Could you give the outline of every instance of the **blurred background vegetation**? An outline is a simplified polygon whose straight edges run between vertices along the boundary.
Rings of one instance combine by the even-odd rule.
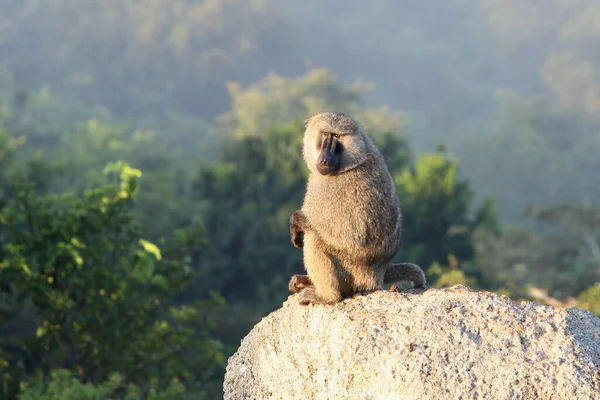
[[[301,203],[306,174],[300,151],[303,118],[320,110],[347,111],[362,120],[384,152],[405,210],[405,241],[398,259],[420,263],[435,287],[458,283],[551,305],[585,308],[600,316],[600,52],[600,5],[592,0],[557,1],[485,0],[380,1],[375,3],[274,0],[0,0],[0,399],[220,399],[224,364],[253,325],[286,300],[289,275],[302,271],[301,253],[289,242],[288,217]]]

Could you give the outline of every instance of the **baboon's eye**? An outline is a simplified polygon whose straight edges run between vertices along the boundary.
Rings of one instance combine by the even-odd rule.
[[[334,137],[336,138],[340,138],[341,135],[337,134],[333,134]]]

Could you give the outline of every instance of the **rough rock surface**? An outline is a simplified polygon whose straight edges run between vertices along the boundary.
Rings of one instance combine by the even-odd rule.
[[[512,399],[600,399],[600,319],[583,310],[557,308],[529,302],[515,302],[506,297],[487,292],[473,292],[462,285],[446,289],[412,290],[403,293],[380,291],[346,300],[333,306],[313,305],[301,307],[292,295],[280,309],[263,318],[243,340],[237,352],[229,359],[224,384],[224,400],[263,399],[353,399]]]

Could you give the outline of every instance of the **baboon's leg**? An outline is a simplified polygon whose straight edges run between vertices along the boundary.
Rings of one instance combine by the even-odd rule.
[[[353,279],[353,288],[356,293],[367,293],[383,288],[384,277],[386,265],[374,265],[372,266],[358,265],[351,268]]]
[[[288,285],[289,289],[290,292],[295,293],[299,292],[307,287],[312,286],[314,286],[308,275],[293,275],[290,280]]]
[[[426,285],[426,278],[424,273],[417,264],[409,263],[400,263],[398,264],[392,264],[387,267],[384,278],[384,284],[389,284],[400,281],[411,281],[416,288],[424,288]]]
[[[303,252],[304,256],[304,264],[313,286],[307,287],[299,293],[299,300],[302,305],[315,304],[332,304],[338,302],[342,299],[341,286],[341,277],[332,259],[323,250],[325,247],[313,232],[305,232]]]

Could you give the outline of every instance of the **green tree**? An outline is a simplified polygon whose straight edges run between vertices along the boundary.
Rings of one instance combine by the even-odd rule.
[[[569,202],[554,206],[532,206],[525,209],[524,216],[534,223],[536,229],[510,225],[502,227],[499,236],[483,230],[478,231],[474,236],[477,256],[475,262],[480,273],[481,283],[485,288],[492,290],[505,289],[511,292],[526,292],[526,288],[531,285],[547,289],[550,296],[560,299],[576,295],[587,289],[591,283],[600,281],[600,211],[591,205],[578,202]]]
[[[323,110],[346,112],[360,120],[368,130],[376,132],[397,131],[400,125],[405,121],[401,114],[391,112],[388,107],[366,108],[362,99],[365,94],[372,89],[372,84],[365,82],[357,82],[353,84],[342,84],[336,74],[325,68],[316,68],[296,78],[285,78],[271,73],[261,80],[244,88],[238,82],[229,82],[228,88],[232,103],[231,109],[217,117],[219,131],[240,134],[252,134],[261,135],[265,133],[274,125],[288,122],[300,115],[307,116]]]
[[[108,161],[123,160],[144,171],[144,176],[140,178],[142,184],[134,213],[146,227],[145,234],[152,240],[156,240],[170,230],[184,226],[189,220],[190,210],[194,207],[189,202],[189,185],[191,174],[188,166],[190,149],[185,150],[189,155],[183,154],[167,140],[162,139],[154,131],[132,128],[129,123],[113,124],[102,118],[94,118],[75,123],[68,118],[51,129],[44,125],[44,129],[39,128],[39,115],[35,117],[35,105],[27,105],[18,113],[14,111],[6,117],[10,133],[4,141],[0,135],[0,140],[13,147],[19,146],[20,161],[12,167],[34,184],[41,194],[58,193],[69,191],[77,193],[96,187],[105,181],[101,169]]]
[[[270,128],[268,135],[240,137],[226,144],[222,151],[222,162],[202,167],[193,187],[193,200],[199,203],[202,217],[201,221],[206,231],[208,242],[197,254],[195,264],[200,265],[198,276],[189,294],[214,289],[226,296],[236,318],[225,315],[220,324],[222,338],[236,347],[239,340],[256,321],[286,297],[287,280],[292,272],[301,268],[301,253],[290,244],[288,232],[289,217],[301,202],[304,186],[305,169],[301,155],[301,137],[298,133],[301,122]]]
[[[553,281],[543,285],[558,295],[575,294],[588,287],[591,282],[596,282],[600,280],[600,209],[592,205],[576,201],[568,201],[556,206],[532,206],[525,209],[525,214],[542,224],[546,252],[555,259],[554,263],[556,270],[552,272],[557,275]]]
[[[593,114],[588,114],[577,108],[569,107],[540,96],[522,98],[515,93],[504,91],[499,98],[499,109],[489,127],[457,136],[448,146],[460,159],[463,167],[461,173],[475,188],[479,198],[485,193],[493,197],[497,202],[500,216],[507,222],[523,222],[521,211],[529,204],[558,204],[570,200],[575,192],[582,202],[595,203],[600,202],[600,195],[594,184],[600,163],[597,155],[600,150],[599,118]]]
[[[115,398],[126,400],[137,400],[144,399],[148,400],[193,399],[199,398],[198,394],[190,394],[179,380],[172,380],[164,389],[160,388],[156,379],[153,379],[148,389],[142,389],[137,385],[124,383],[122,375],[113,374],[105,381],[97,385],[82,382],[69,371],[62,369],[52,370],[47,383],[39,373],[35,378],[22,382],[19,395],[19,400],[91,400]]]
[[[124,385],[133,384],[143,392],[168,389],[173,379],[179,379],[186,388],[199,396],[207,395],[208,384],[224,363],[220,342],[213,339],[209,314],[221,302],[218,297],[181,306],[176,306],[175,297],[193,278],[187,256],[203,242],[198,226],[176,230],[171,238],[162,239],[159,247],[142,236],[143,226],[137,222],[131,209],[135,203],[141,172],[121,162],[109,164],[105,169],[112,182],[102,187],[85,191],[81,197],[71,194],[38,196],[30,182],[17,183],[17,196],[2,200],[0,212],[0,238],[2,245],[0,256],[0,278],[2,293],[0,309],[28,308],[32,313],[33,329],[3,340],[0,349],[4,350],[2,380],[5,398],[11,398],[22,375],[39,371],[45,379],[57,368],[67,369],[83,383],[99,384],[118,372]]]
[[[479,209],[475,209],[475,217],[471,216],[472,209],[473,191],[467,182],[459,178],[459,163],[446,153],[440,152],[425,154],[418,158],[414,166],[406,165],[399,169],[394,169],[397,188],[404,209],[404,234],[402,259],[418,262],[425,268],[435,262],[445,262],[449,254],[457,258],[459,262],[472,260],[474,253],[472,235],[478,227],[485,225],[493,229],[497,224],[492,202],[488,199]]]
[[[579,295],[577,299],[578,301],[578,307],[588,310],[592,312],[600,318],[600,283],[596,283],[588,288]]]

